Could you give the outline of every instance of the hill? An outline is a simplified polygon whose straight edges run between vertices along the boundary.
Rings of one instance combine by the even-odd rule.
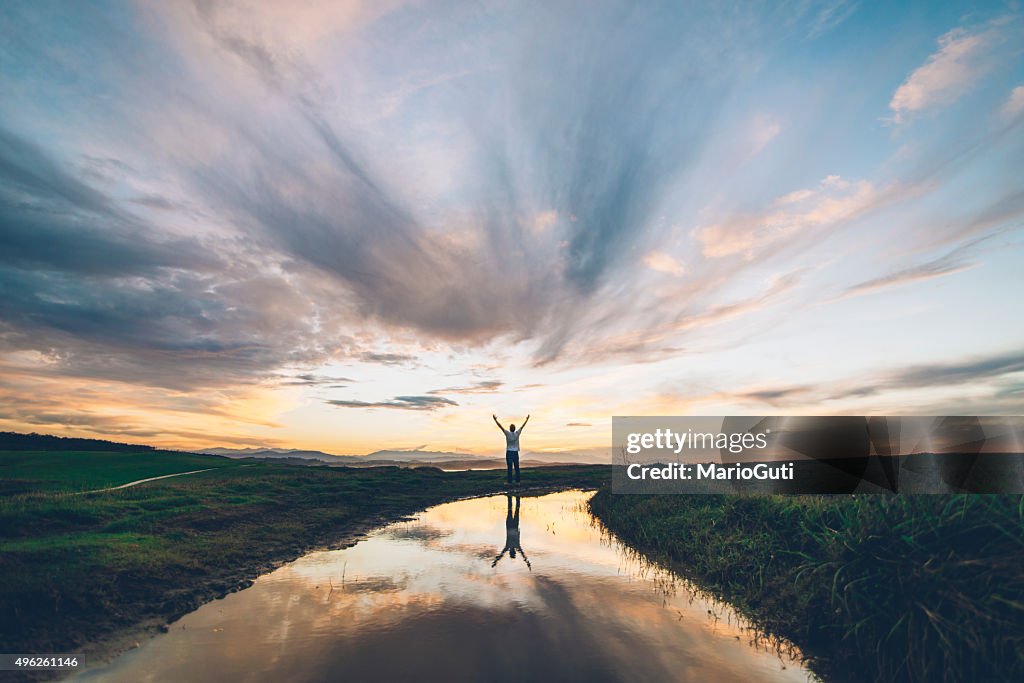
[[[26,434],[11,432],[0,432],[0,451],[82,451],[127,452],[150,451],[158,450],[151,446],[121,443],[96,439],[69,437],[63,437],[34,433]]]

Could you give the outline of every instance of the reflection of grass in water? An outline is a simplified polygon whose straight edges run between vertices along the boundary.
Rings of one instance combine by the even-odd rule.
[[[662,563],[665,559],[659,560],[629,545],[603,524],[600,518],[591,516],[591,522],[601,533],[603,544],[615,548],[623,561],[622,572],[651,583],[663,598],[662,607],[674,610],[680,621],[687,616],[668,603],[682,593],[690,606],[699,600],[708,606],[705,617],[715,624],[724,618],[727,626],[743,634],[736,639],[745,639],[748,645],[756,650],[771,653],[777,657],[783,670],[793,662],[803,662],[806,658],[796,645],[785,637],[769,630],[759,621],[747,617],[720,595],[707,590]],[[588,514],[592,511],[587,503],[580,506]]]
[[[1024,497],[967,495],[923,496],[630,496],[601,491],[591,501],[591,510],[624,541],[721,596],[770,631],[784,635],[801,647],[815,669],[833,678],[863,680],[1024,680]]]
[[[493,472],[445,473],[433,468],[337,468],[250,463],[244,465],[218,457],[180,454],[186,465],[167,460],[169,454],[152,452],[107,454],[89,452],[36,454],[37,476],[25,463],[25,454],[0,452],[0,472],[17,469],[20,489],[0,497],[0,652],[78,652],[81,646],[147,620],[164,620],[184,613],[312,547],[351,539],[353,534],[451,499],[501,491],[503,480]],[[523,470],[524,487],[564,487],[595,486],[609,477],[606,467],[562,467]],[[203,469],[213,463],[221,468],[199,474],[161,480],[117,491],[81,495],[56,491],[98,487],[176,471]],[[70,474],[60,474],[65,458]]]

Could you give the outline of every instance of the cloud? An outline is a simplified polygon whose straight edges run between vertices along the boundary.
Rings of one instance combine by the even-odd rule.
[[[100,275],[115,276],[135,275],[161,268],[187,268],[193,270],[210,270],[223,265],[196,239],[153,238],[141,232],[142,222],[119,208],[108,196],[63,171],[43,149],[0,127],[0,238],[0,265],[10,268],[79,273],[86,276]]]
[[[678,277],[685,273],[685,268],[672,256],[664,252],[652,251],[645,256],[643,261],[646,266],[651,269],[660,272],[673,275]]]
[[[558,223],[559,217],[557,211],[552,210],[548,210],[537,213],[529,224],[529,229],[536,234],[541,234],[545,233]]]
[[[1024,85],[1014,87],[1007,100],[1000,110],[1001,115],[1007,118],[1014,118],[1024,112]]]
[[[736,215],[714,224],[694,229],[691,234],[701,245],[703,255],[709,258],[719,258],[740,255],[749,260],[759,256],[766,249],[782,246],[807,232],[838,225],[848,222],[878,207],[891,196],[891,192],[883,192],[867,181],[848,181],[835,174],[824,178],[817,187],[797,190],[777,198],[763,212]]]
[[[730,55],[686,18],[682,8],[662,7],[650,11],[629,6],[594,8],[586,23],[617,29],[563,33],[567,25],[577,25],[578,19],[560,13],[534,26],[510,75],[515,98],[511,114],[518,127],[511,131],[495,129],[501,136],[510,132],[526,146],[526,157],[533,161],[532,175],[517,179],[527,197],[539,193],[548,208],[565,218],[564,246],[559,261],[563,282],[580,297],[592,294],[623,264],[619,256],[634,243],[675,176],[692,165],[704,141],[701,131],[710,124],[726,93],[720,75],[731,72],[744,57],[747,49],[736,45]],[[481,143],[499,150],[508,143],[487,136]],[[520,170],[502,163],[495,170],[504,174]],[[734,24],[734,31],[746,33],[750,26]],[[690,104],[698,97],[703,105],[698,112]],[[705,19],[712,24],[723,19],[713,14]],[[686,59],[679,46],[688,45]]]
[[[977,265],[967,260],[968,254],[979,244],[990,239],[992,235],[986,236],[963,243],[940,257],[852,285],[831,301],[866,294],[890,287],[911,284],[961,272]]]
[[[818,4],[811,3],[806,6],[811,15],[811,20],[808,31],[808,37],[813,39],[824,35],[836,28],[852,16],[860,5],[860,1],[840,0],[835,0]]]
[[[913,387],[948,386],[1024,372],[1024,353],[1016,351],[992,356],[974,357],[955,362],[917,365],[895,373],[886,382],[891,385],[902,388]]]
[[[570,422],[565,424],[568,427],[589,427],[594,426],[590,423],[582,422]]]
[[[306,322],[298,314],[310,307],[292,286],[251,266],[230,244],[213,245],[200,239],[160,236],[140,219],[119,207],[110,196],[65,173],[44,151],[7,131],[0,130],[0,309],[0,352],[35,349],[68,374],[147,383],[180,388],[255,381],[287,359],[309,358]]]
[[[292,376],[284,375],[280,384],[287,386],[320,386],[327,385],[333,388],[341,388],[356,381],[346,377],[319,376],[311,373],[306,373]]]
[[[401,365],[413,363],[417,360],[417,356],[406,354],[389,353],[377,352],[364,352],[358,356],[359,360],[368,363],[375,363],[385,365]]]
[[[975,83],[988,66],[982,58],[997,36],[995,31],[971,32],[962,28],[955,28],[938,39],[939,50],[935,52],[900,85],[894,93],[889,105],[893,114],[892,121],[898,124],[904,122],[909,116],[927,109],[950,104],[965,94]]]
[[[984,356],[972,356],[953,361],[922,364],[900,369],[879,371],[871,376],[845,380],[836,380],[820,385],[799,384],[748,390],[722,394],[715,398],[768,404],[777,407],[800,405],[818,405],[826,401],[838,401],[854,398],[879,397],[890,392],[941,388],[983,382],[988,383],[1024,372],[1024,353],[1014,351]],[[1021,406],[1019,395],[993,384],[993,397],[1015,399]],[[943,411],[957,410],[953,407],[938,408]]]
[[[772,278],[764,291],[756,295],[728,303],[710,307],[692,314],[683,313],[674,320],[673,325],[676,329],[689,329],[706,326],[737,317],[753,311],[762,310],[775,299],[791,291],[798,286],[805,273],[804,268]]]
[[[204,444],[213,433],[228,443],[252,442],[252,438],[242,435],[249,428],[279,428],[271,413],[274,404],[267,388],[248,385],[218,387],[218,391],[186,393],[93,378],[68,377],[46,363],[30,362],[30,358],[22,358],[20,362],[0,357],[0,420],[6,428],[21,431],[41,427],[67,435],[86,436],[102,435],[151,440],[158,437],[165,445]]]
[[[64,172],[54,160],[34,144],[5,129],[0,129],[0,173],[4,179],[5,193],[8,203],[22,195],[51,201],[62,207],[76,207],[93,214],[116,218],[120,215],[109,198]],[[16,193],[13,197],[7,194],[12,190]]]
[[[446,398],[434,396],[396,396],[393,400],[371,402],[348,400],[327,400],[327,404],[340,407],[351,408],[382,408],[421,411],[431,411],[450,406],[458,406],[456,402]]]
[[[433,395],[452,393],[457,394],[472,394],[495,393],[503,386],[503,382],[496,380],[483,380],[469,386],[455,387],[451,387],[443,389],[432,390],[427,393]]]
[[[735,394],[735,398],[744,401],[751,401],[774,405],[787,402],[792,399],[807,395],[812,391],[812,387],[802,386],[790,386],[792,387],[773,388],[745,391]]]
[[[750,132],[751,155],[756,155],[766,147],[771,141],[775,139],[782,129],[781,125],[778,121],[772,120],[762,116],[758,116],[752,121]]]
[[[683,334],[696,332],[753,313],[766,310],[798,286],[806,271],[802,268],[769,279],[763,291],[722,304],[710,304],[701,299],[699,290],[691,283],[680,283],[677,288],[668,289],[651,302],[649,310],[657,312],[641,324],[610,334],[604,334],[564,353],[560,360],[554,352],[551,356],[539,356],[535,362],[538,367],[559,360],[566,363],[600,363],[614,358],[635,363],[651,363],[685,355],[688,349],[671,342]],[[615,318],[616,312],[602,312],[608,319]],[[690,299],[686,306],[680,307],[678,302],[686,298]]]
[[[413,91],[420,106],[413,121],[394,110],[395,126],[375,149],[373,132],[356,127],[364,114],[358,99],[347,101],[341,91],[377,93],[385,101],[422,79],[422,72],[378,72],[374,63],[340,81],[336,69],[323,69],[320,53],[279,45],[273,31],[262,31],[242,17],[223,22],[207,10],[175,18],[173,40],[212,76],[194,92],[237,84],[241,75],[259,85],[251,110],[266,109],[268,100],[289,126],[290,147],[243,119],[220,132],[244,149],[227,168],[200,169],[193,181],[208,203],[222,208],[265,243],[337,280],[349,294],[360,317],[388,327],[412,329],[438,341],[478,344],[503,336],[543,344],[545,357],[584,331],[577,313],[614,277],[633,264],[628,250],[644,239],[674,181],[693,164],[728,90],[729,74],[739,73],[764,35],[758,20],[707,13],[700,29],[683,9],[669,5],[650,11],[622,6],[596,10],[587,21],[617,30],[577,31],[575,14],[555,8],[539,22],[528,13],[508,26],[516,37],[511,44],[485,42],[487,58],[475,73],[448,61],[445,50],[412,50],[418,36],[410,36],[409,58],[442,73],[460,72],[459,82]],[[471,208],[463,214],[432,216],[423,205],[449,205],[449,197],[417,197],[424,174],[393,163],[395,146],[450,151],[455,142],[462,156],[448,169],[467,169],[450,180],[461,193],[470,192]],[[374,51],[374,26],[366,25],[367,36],[354,36],[338,50]],[[712,26],[728,26],[733,46],[727,49],[708,34]],[[763,146],[778,131],[775,123],[765,120],[755,142]],[[445,137],[406,139],[410,130],[441,132]],[[507,101],[485,94],[496,88],[508,94]],[[388,36],[387,44],[403,44],[402,37]],[[388,85],[366,83],[367,73]],[[301,149],[306,158],[296,162],[293,150]],[[353,115],[335,116],[340,106]],[[249,92],[232,93],[244,102]]]
[[[393,10],[401,4],[395,0],[353,0],[341,3],[307,3],[296,5],[286,0],[241,0],[228,3],[194,2],[195,6],[206,22],[217,28],[228,27],[243,40],[259,37],[280,48],[281,52],[319,51]]]
[[[571,342],[594,336],[586,312],[646,251],[650,267],[682,276],[681,261],[651,247],[665,202],[678,192],[677,181],[693,168],[734,86],[779,34],[805,35],[829,28],[848,15],[849,4],[807,3],[786,26],[768,28],[759,11],[698,13],[672,4],[657,7],[603,6],[589,14],[585,31],[572,7],[529,8],[506,19],[506,38],[481,24],[472,6],[452,7],[439,35],[464,21],[478,28],[457,40],[431,40],[405,22],[379,21],[398,11],[417,18],[418,8],[362,2],[341,8],[209,3],[147,5],[139,33],[115,33],[100,46],[86,36],[66,49],[90,60],[53,62],[46,51],[29,52],[30,62],[64,70],[113,98],[116,116],[95,112],[119,134],[90,129],[64,149],[85,168],[77,178],[52,158],[21,165],[8,187],[32,186],[35,200],[11,203],[18,215],[2,238],[19,271],[8,277],[22,299],[10,324],[19,349],[35,343],[79,371],[184,386],[272,375],[284,364],[337,358],[392,365],[415,362],[415,356],[360,348],[358,330],[411,333],[426,343],[482,344],[501,338],[534,343],[538,358],[554,358]],[[748,132],[752,146],[761,148],[779,133],[780,123],[761,115]],[[124,302],[135,320],[98,308],[99,293]],[[9,136],[6,157],[41,156]],[[45,22],[29,21],[39,46],[50,44]],[[217,240],[173,237],[201,230],[217,234]],[[87,269],[103,280],[84,282],[71,272]],[[83,320],[105,318],[108,324],[85,332]],[[83,98],[82,121],[91,120],[90,99]],[[133,54],[133,69],[124,69],[124,54]]]
[[[847,296],[854,296],[867,293],[894,286],[901,286],[961,272],[970,268],[975,265],[955,258],[942,257],[916,266],[896,271],[887,275],[862,282],[849,288],[843,293]]]
[[[187,206],[163,196],[154,194],[145,194],[131,199],[130,201],[140,206],[163,211],[180,211]]]
[[[220,9],[204,6],[196,13],[168,7],[176,48],[202,64],[192,90],[199,95],[191,102],[226,140],[238,140],[238,153],[213,165],[188,169],[186,176],[207,205],[216,206],[233,224],[243,224],[261,243],[333,278],[353,301],[360,317],[377,323],[412,328],[439,339],[481,341],[513,329],[529,329],[531,320],[546,310],[539,292],[555,276],[541,271],[551,260],[526,262],[534,277],[494,278],[502,262],[492,245],[505,239],[506,224],[470,223],[461,233],[466,239],[456,239],[454,225],[441,232],[410,207],[409,187],[401,183],[401,174],[389,162],[391,154],[366,154],[366,132],[345,125],[346,119],[331,115],[337,104],[329,95],[336,70],[311,61],[324,56],[292,45],[287,50],[279,43],[281,30],[263,31],[267,16],[223,18]],[[227,87],[239,102],[249,101],[248,111],[276,111],[294,145],[280,145],[280,136],[257,115],[253,120],[234,119],[218,108],[216,92]],[[357,86],[344,78],[345,88]]]

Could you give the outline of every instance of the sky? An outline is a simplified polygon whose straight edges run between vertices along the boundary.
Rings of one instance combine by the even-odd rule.
[[[0,19],[0,429],[103,438],[177,448],[276,446],[359,454],[385,448],[495,454],[505,447],[490,414],[508,423],[533,415],[522,445],[528,451],[595,452],[609,447],[612,415],[1020,415],[1024,407],[1024,9],[1017,2],[473,2],[8,2]]]

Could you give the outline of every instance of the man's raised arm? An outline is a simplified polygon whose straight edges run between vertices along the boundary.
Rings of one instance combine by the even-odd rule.
[[[527,415],[527,416],[523,423],[520,427],[520,432],[525,428],[530,418],[530,415]]]
[[[496,425],[504,432],[506,431],[505,429],[498,420],[498,419],[495,414],[492,414],[492,417]]]

